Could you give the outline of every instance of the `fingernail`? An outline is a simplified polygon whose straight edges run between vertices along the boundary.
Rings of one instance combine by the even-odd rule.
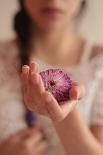
[[[31,62],[30,66],[32,67],[33,65],[33,68],[35,64],[35,72],[38,72],[38,63],[34,62]]]
[[[28,70],[28,67],[27,66],[23,66],[22,68],[22,72],[25,74],[27,74]]]

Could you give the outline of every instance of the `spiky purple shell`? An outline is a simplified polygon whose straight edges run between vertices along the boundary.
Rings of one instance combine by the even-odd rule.
[[[57,69],[48,69],[48,70],[41,72],[40,73],[41,76],[46,90],[50,92],[51,92],[58,102],[61,102],[69,100],[69,92],[72,86],[72,81],[69,76],[62,71],[63,70]]]

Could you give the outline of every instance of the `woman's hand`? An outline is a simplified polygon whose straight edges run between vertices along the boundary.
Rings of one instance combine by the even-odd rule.
[[[6,140],[0,143],[0,155],[44,155],[44,152],[47,147],[47,144],[44,138],[42,133],[39,128],[30,128],[32,129],[28,129],[17,134],[10,137]]]
[[[75,82],[70,92],[70,101],[62,103],[59,105],[55,98],[54,98],[52,94],[45,90],[43,82],[40,75],[39,76],[38,69],[38,65],[34,63],[33,63],[29,65],[31,66],[24,65],[22,68],[22,76],[24,92],[24,101],[28,109],[32,111],[37,112],[40,114],[47,116],[49,116],[52,120],[57,121],[61,121],[66,118],[67,115],[73,110],[79,99],[83,97],[85,93],[85,90],[83,86],[76,83]]]

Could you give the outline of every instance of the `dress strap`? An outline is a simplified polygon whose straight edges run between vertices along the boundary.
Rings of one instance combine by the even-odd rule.
[[[81,62],[79,63],[83,64],[88,62],[91,55],[93,44],[89,42],[88,44],[88,41],[85,45],[84,50],[82,55]]]

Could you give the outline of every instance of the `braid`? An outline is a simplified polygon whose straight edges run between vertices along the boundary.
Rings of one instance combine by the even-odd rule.
[[[82,2],[82,6],[81,6],[83,10],[85,8],[86,4],[86,0],[83,0]]]
[[[30,42],[27,40],[30,40],[30,20],[25,10],[23,5],[23,1],[19,0],[20,4],[22,8],[15,16],[14,21],[14,29],[17,34],[18,38],[19,49],[20,51],[19,55],[21,60],[21,65],[29,64],[29,54],[28,49],[29,51],[29,46]]]

